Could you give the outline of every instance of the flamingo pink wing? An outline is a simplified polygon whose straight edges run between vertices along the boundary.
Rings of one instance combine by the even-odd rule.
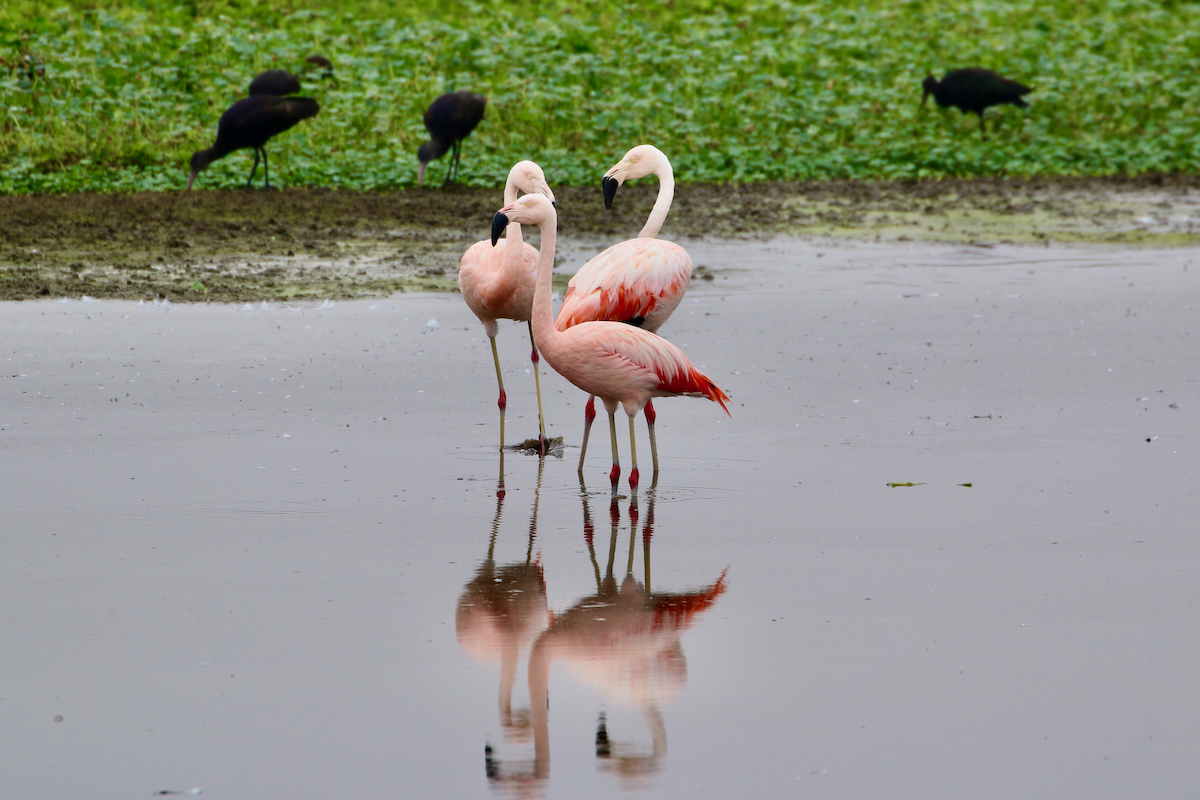
[[[729,412],[726,402],[730,399],[710,378],[695,368],[679,348],[655,334],[627,325],[606,326],[601,346],[610,354],[654,375],[654,385],[657,393],[702,396],[719,403],[728,416]]]
[[[653,324],[645,326],[651,330],[656,329],[679,303],[689,283],[692,269],[691,259],[682,247],[664,240],[644,238],[622,242],[607,249],[586,263],[571,280],[555,325],[561,331],[581,322],[594,321],[612,321],[625,322],[657,316]]]

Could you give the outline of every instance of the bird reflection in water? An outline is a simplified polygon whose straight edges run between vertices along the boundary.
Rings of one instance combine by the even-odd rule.
[[[530,719],[534,741],[534,763],[500,760],[489,745],[485,750],[485,769],[495,788],[527,797],[540,794],[540,783],[550,776],[550,737],[548,713],[548,687],[551,664],[564,663],[581,683],[598,690],[613,701],[640,709],[649,728],[650,742],[642,745],[610,737],[606,715],[600,713],[595,742],[600,768],[634,784],[661,769],[668,742],[661,707],[674,698],[686,684],[687,668],[680,637],[726,590],[725,571],[709,586],[685,592],[656,592],[651,588],[650,547],[654,532],[654,485],[648,494],[647,514],[641,531],[643,580],[639,582],[634,574],[638,551],[639,510],[635,496],[629,505],[629,536],[622,580],[616,579],[622,522],[617,498],[609,502],[610,529],[607,554],[603,569],[596,553],[595,534],[587,491],[581,480],[584,534],[596,585],[596,593],[578,600],[566,611],[550,615],[550,625],[537,636],[529,655]]]
[[[504,486],[504,455],[502,451],[496,506],[486,558],[479,566],[473,579],[465,585],[457,605],[456,628],[459,644],[472,656],[480,660],[500,662],[499,709],[500,722],[506,741],[513,744],[527,744],[531,737],[530,713],[526,708],[513,712],[512,693],[522,652],[528,651],[532,641],[548,624],[546,589],[540,558],[534,556],[538,503],[544,462],[540,464],[524,560],[497,565],[494,558],[506,492]],[[520,775],[512,775],[514,781],[522,780]]]

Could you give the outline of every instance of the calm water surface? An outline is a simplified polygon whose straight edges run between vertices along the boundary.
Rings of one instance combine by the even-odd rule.
[[[0,782],[4,796],[140,798],[165,790],[232,798],[427,797],[1080,797],[1194,797],[1200,789],[1200,642],[1196,497],[1199,394],[1196,253],[771,243],[690,245],[695,261],[713,268],[663,330],[733,397],[730,419],[715,404],[681,398],[658,403],[661,473],[652,487],[642,424],[642,490],[609,492],[606,421],[598,420],[582,485],[570,445],[561,459],[496,454],[495,389],[487,340],[458,297],[425,295],[323,306],[187,307],[82,302],[6,305],[0,311],[5,400],[0,428],[6,523],[0,541]],[[514,439],[537,430],[524,330],[511,324],[499,336]],[[578,444],[584,397],[552,374],[543,376],[551,432]]]

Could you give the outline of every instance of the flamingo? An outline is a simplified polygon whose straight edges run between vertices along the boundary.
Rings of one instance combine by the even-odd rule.
[[[570,281],[555,326],[560,332],[580,322],[605,320],[625,322],[655,333],[680,303],[690,281],[693,263],[686,250],[677,244],[656,238],[667,215],[673,198],[674,180],[669,159],[652,145],[640,145],[628,151],[620,161],[604,174],[602,182],[605,205],[609,209],[620,183],[654,174],[660,179],[658,196],[647,221],[637,238],[614,245],[587,262]],[[591,425],[596,415],[594,396],[590,396],[585,407],[585,425],[578,470],[582,472]],[[656,416],[652,401],[647,401],[644,411],[649,431],[653,470],[659,471],[654,424]]]
[[[538,252],[531,245],[523,243],[520,224],[508,225],[507,237],[501,242],[478,241],[466,251],[461,260],[458,280],[461,293],[468,306],[483,324],[490,341],[499,386],[500,434],[500,449],[504,448],[504,420],[507,403],[495,339],[498,331],[498,318],[530,322],[535,288]],[[503,199],[506,205],[516,201],[518,190],[527,194],[539,193],[554,201],[554,195],[547,183],[542,168],[532,161],[522,161],[512,166],[506,182]],[[539,437],[539,450],[543,455],[547,449],[538,370],[539,356],[530,323],[533,368],[538,401]]]
[[[536,637],[529,654],[528,677],[531,717],[535,748],[535,776],[544,780],[550,776],[550,736],[547,704],[550,670],[555,661],[565,664],[583,684],[642,709],[653,739],[650,751],[610,740],[605,715],[601,714],[595,740],[597,757],[609,762],[610,768],[619,774],[645,774],[656,771],[667,751],[666,729],[661,707],[674,698],[687,684],[687,664],[680,637],[727,591],[727,569],[710,585],[682,592],[651,591],[650,578],[650,556],[654,508],[651,494],[649,515],[642,533],[644,584],[635,579],[634,562],[638,521],[636,504],[629,505],[630,535],[625,575],[619,582],[614,573],[618,542],[619,512],[615,498],[610,505],[611,532],[606,570],[602,579],[584,492],[585,540],[596,580],[596,594],[579,599],[570,609],[552,614],[549,626]]]
[[[712,380],[696,369],[678,348],[649,331],[622,323],[609,321],[582,322],[559,332],[554,326],[551,309],[551,282],[556,234],[556,212],[551,200],[539,194],[528,194],[500,209],[493,218],[492,239],[494,245],[504,228],[512,222],[537,225],[542,233],[531,322],[534,338],[550,365],[561,375],[579,388],[601,399],[609,416],[613,463],[609,478],[615,493],[620,474],[615,417],[616,407],[621,404],[629,418],[631,449],[630,488],[636,492],[639,476],[633,418],[654,397],[683,395],[705,397],[718,403],[729,414],[726,402],[730,399]]]

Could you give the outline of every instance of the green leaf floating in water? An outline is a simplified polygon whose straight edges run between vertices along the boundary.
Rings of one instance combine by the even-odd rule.
[[[915,486],[926,485],[922,482],[894,482],[886,484],[891,488],[901,487],[913,487]]]

